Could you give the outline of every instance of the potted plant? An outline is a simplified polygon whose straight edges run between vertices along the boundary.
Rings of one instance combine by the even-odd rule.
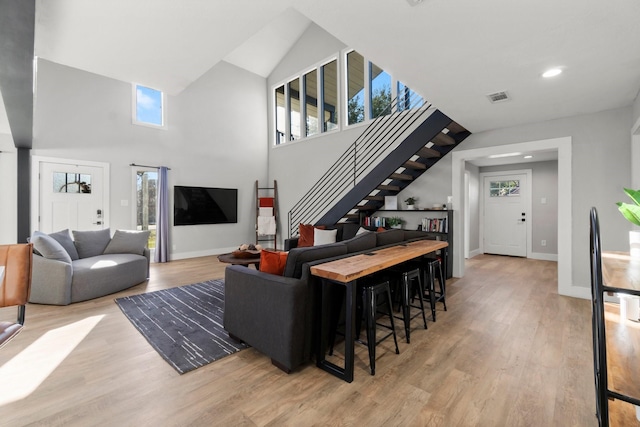
[[[414,210],[414,206],[418,198],[412,196],[405,199],[405,201],[408,210]]]
[[[403,222],[402,218],[398,217],[392,217],[386,219],[386,224],[390,226],[392,228],[402,228],[402,224]]]
[[[621,202],[616,203],[619,210],[628,221],[637,226],[640,226],[640,190],[635,190],[624,188],[624,192],[630,197],[633,202],[633,204]],[[640,230],[633,230],[629,232],[630,254],[633,257],[640,257]]]

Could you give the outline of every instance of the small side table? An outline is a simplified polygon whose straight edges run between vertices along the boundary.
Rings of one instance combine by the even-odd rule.
[[[259,253],[254,256],[246,258],[242,257],[237,257],[230,253],[225,254],[218,255],[218,260],[221,262],[230,264],[235,265],[241,265],[247,267],[253,264],[258,271],[260,264],[260,255]]]

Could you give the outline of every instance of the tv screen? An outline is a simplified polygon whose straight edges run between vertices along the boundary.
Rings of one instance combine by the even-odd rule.
[[[174,186],[174,226],[189,225],[231,223],[237,223],[237,189],[180,186]]]

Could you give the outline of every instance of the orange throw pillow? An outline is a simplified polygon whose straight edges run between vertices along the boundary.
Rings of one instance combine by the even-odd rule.
[[[387,230],[383,227],[377,227],[379,228],[375,231],[380,232],[386,231]]]
[[[259,271],[276,275],[282,275],[284,271],[288,254],[288,252],[278,251],[272,251],[262,249],[260,257],[260,266]]]
[[[299,224],[299,238],[298,242],[297,247],[307,247],[314,246],[314,228],[323,229],[327,228],[324,226],[317,226],[315,227],[311,224]]]

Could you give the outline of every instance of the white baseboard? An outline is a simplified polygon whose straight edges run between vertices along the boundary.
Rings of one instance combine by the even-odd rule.
[[[529,254],[528,258],[539,260],[553,261],[557,262],[558,260],[558,255],[556,254],[542,253],[537,253],[533,252]]]
[[[216,255],[228,253],[232,252],[237,249],[237,245],[233,247],[221,248],[217,248],[209,249],[201,251],[185,252],[181,253],[171,253],[169,259],[172,260],[177,260],[200,257]]]
[[[560,290],[560,294],[566,296],[584,299],[591,299],[591,287],[587,287],[572,285],[572,286]]]
[[[479,255],[483,254],[483,251],[479,248],[474,250],[473,250],[469,252],[469,259]]]

